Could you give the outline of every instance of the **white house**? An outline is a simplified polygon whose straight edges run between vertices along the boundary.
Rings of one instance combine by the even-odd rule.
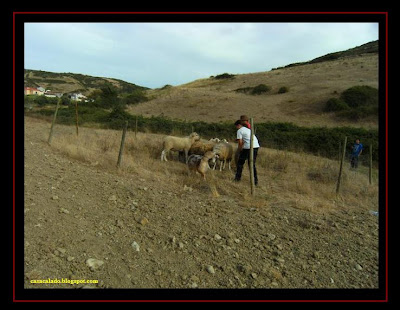
[[[70,93],[68,96],[70,99],[78,101],[83,101],[87,102],[87,97],[80,93]]]

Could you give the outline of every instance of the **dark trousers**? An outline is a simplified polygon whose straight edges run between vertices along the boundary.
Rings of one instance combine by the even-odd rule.
[[[351,155],[351,168],[358,168],[358,159],[359,159],[357,155]]]
[[[242,150],[239,155],[239,158],[237,164],[237,168],[235,178],[236,181],[240,181],[243,169],[245,163],[247,159],[249,167],[250,168],[249,156],[250,154],[250,149],[242,149]],[[256,162],[258,150],[258,148],[254,148],[253,151],[254,157],[253,161],[254,173],[254,180],[256,186],[258,184],[258,180],[256,166]]]

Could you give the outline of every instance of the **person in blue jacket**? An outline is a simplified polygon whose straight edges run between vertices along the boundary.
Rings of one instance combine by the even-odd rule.
[[[354,144],[352,148],[352,152],[350,158],[351,168],[358,168],[358,161],[363,149],[363,145],[364,144],[360,143],[360,139],[356,139]]]

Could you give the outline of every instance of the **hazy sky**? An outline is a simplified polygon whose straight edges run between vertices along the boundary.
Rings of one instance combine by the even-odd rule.
[[[352,48],[378,39],[378,23],[25,23],[25,68],[55,72],[69,72],[101,77],[117,78],[135,84],[152,88],[162,87],[167,84],[176,85],[183,84],[194,80],[224,73],[236,74],[266,71],[293,63],[307,61],[326,54]]]

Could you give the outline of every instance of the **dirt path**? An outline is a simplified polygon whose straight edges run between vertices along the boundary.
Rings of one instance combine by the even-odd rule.
[[[244,206],[235,198],[223,195],[217,198],[188,188],[183,189],[172,183],[163,183],[147,175],[131,175],[101,168],[64,156],[46,144],[44,133],[49,124],[31,120],[26,122],[25,157],[25,288],[49,287],[62,288],[94,287],[99,288],[378,288],[378,218],[368,212],[365,208],[346,210],[329,214],[315,214],[276,203],[265,207]],[[48,278],[87,279],[99,280],[98,284],[34,284],[29,281]]]

